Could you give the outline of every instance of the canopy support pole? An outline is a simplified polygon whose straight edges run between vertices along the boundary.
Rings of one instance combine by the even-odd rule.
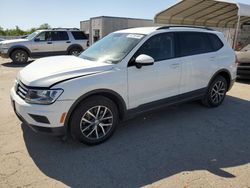
[[[233,45],[234,43],[233,48],[235,50],[236,50],[238,35],[240,26],[240,22],[241,16],[238,16],[237,27],[236,28],[234,40]]]

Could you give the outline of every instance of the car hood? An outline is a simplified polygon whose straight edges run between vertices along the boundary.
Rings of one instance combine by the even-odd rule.
[[[17,79],[27,86],[38,87],[49,87],[54,84],[62,81],[77,77],[90,75],[99,73],[110,70],[112,69],[114,65],[105,63],[86,60],[78,57],[72,56],[58,56],[54,57],[41,58],[35,61],[30,64],[20,71],[17,77]]]
[[[237,58],[240,63],[250,63],[250,51],[240,51],[236,52],[236,54]]]
[[[10,39],[12,40],[7,40],[1,41],[1,44],[6,44],[19,43],[26,42],[29,40],[27,39]]]

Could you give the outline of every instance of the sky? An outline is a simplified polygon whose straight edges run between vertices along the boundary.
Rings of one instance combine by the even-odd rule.
[[[80,21],[90,19],[88,18],[99,16],[111,16],[126,17],[137,18],[154,19],[155,14],[165,9],[169,6],[179,1],[179,0],[108,0],[43,0],[39,1],[35,0],[26,0],[22,1],[18,0],[0,0],[0,26],[4,28],[13,28],[17,25],[22,29],[29,29],[33,27],[39,27],[41,24],[46,23],[53,27],[80,27]],[[250,0],[235,0],[238,2],[250,4]]]

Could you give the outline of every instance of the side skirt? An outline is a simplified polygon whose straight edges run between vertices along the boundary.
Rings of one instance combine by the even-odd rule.
[[[207,88],[203,88],[201,89],[189,92],[175,96],[163,99],[145,104],[139,106],[135,108],[128,110],[126,114],[125,119],[129,119],[134,117],[138,115],[143,113],[161,108],[162,108],[173,105],[184,103],[188,101],[192,101],[202,99],[205,95],[207,91]]]

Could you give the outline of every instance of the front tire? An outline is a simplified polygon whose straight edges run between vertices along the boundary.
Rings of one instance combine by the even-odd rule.
[[[70,127],[72,136],[76,139],[88,145],[96,145],[101,143],[107,140],[114,132],[119,119],[118,111],[117,107],[113,101],[105,97],[101,96],[94,96],[87,99],[80,103],[73,113],[71,118]]]
[[[16,50],[11,53],[11,58],[13,62],[13,63],[18,64],[27,63],[28,61],[28,53],[26,51],[22,50]]]
[[[219,75],[219,76],[216,77],[209,86],[207,93],[203,99],[202,102],[205,106],[212,107],[217,107],[222,104],[225,98],[228,86],[227,82],[225,78]]]

